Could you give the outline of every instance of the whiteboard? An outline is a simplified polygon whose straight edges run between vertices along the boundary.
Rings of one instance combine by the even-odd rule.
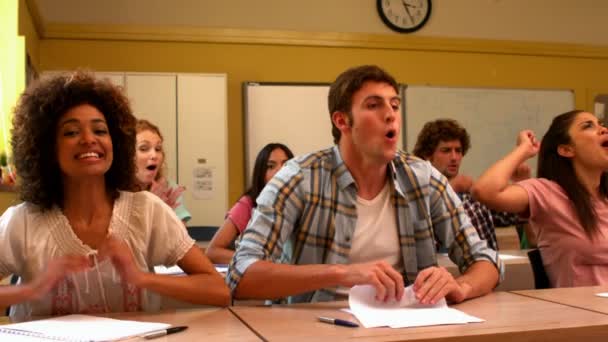
[[[517,135],[522,129],[530,129],[534,131],[538,139],[541,139],[555,116],[574,108],[574,93],[570,90],[493,89],[483,88],[466,88],[408,85],[403,93],[405,98],[406,127],[407,149],[413,150],[418,134],[426,122],[441,118],[451,118],[460,122],[468,132],[471,138],[471,148],[463,159],[460,172],[477,178],[490,166],[509,152],[515,146]],[[536,169],[536,158],[527,161],[534,173]]]
[[[329,113],[327,100],[329,89],[329,84],[285,83],[271,83],[245,82],[243,87],[244,101],[245,141],[245,178],[248,187],[249,185],[254,163],[258,152],[268,143],[277,142],[287,145],[296,156],[323,149],[333,146],[332,127]],[[401,138],[397,146],[403,146]]]

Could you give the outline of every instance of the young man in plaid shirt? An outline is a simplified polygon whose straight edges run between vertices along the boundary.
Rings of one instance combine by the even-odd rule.
[[[496,253],[480,239],[446,178],[425,161],[396,149],[401,126],[401,99],[398,94],[398,85],[392,76],[376,66],[362,66],[350,69],[341,74],[329,88],[328,105],[335,145],[331,148],[291,159],[268,183],[258,198],[256,207],[233,258],[226,278],[235,298],[275,299],[291,296],[293,302],[332,300],[346,288],[361,284],[374,286],[378,301],[401,300],[405,285],[413,284],[416,295],[422,303],[434,303],[443,298],[456,302],[488,293],[496,286],[503,267]],[[460,267],[464,275],[455,278],[443,268],[437,266],[435,242],[450,248],[450,258]],[[290,264],[278,263],[287,245],[293,248]]]
[[[523,223],[516,214],[493,211],[474,199],[469,192],[472,185],[472,178],[459,174],[459,169],[464,156],[470,148],[470,137],[467,131],[457,121],[450,119],[440,119],[433,121],[427,122],[419,133],[413,154],[428,161],[449,180],[451,185],[463,202],[463,206],[473,225],[476,229],[481,239],[485,240],[490,248],[498,250],[495,227],[507,227]],[[530,169],[523,163],[511,180],[516,181],[530,178]]]

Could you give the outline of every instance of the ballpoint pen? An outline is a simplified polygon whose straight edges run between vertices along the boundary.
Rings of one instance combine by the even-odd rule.
[[[185,326],[175,326],[177,327],[172,327],[154,332],[142,336],[146,339],[152,339],[174,333],[180,332],[187,329],[189,327]]]
[[[321,322],[342,326],[349,327],[359,327],[359,325],[353,322],[345,320],[335,318],[325,317],[321,317],[321,316],[317,319]]]

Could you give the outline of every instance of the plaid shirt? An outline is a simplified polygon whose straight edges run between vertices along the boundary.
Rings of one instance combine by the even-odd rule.
[[[468,193],[458,193],[458,195],[462,201],[463,206],[473,225],[477,230],[478,235],[482,240],[486,240],[488,247],[494,250],[498,251],[498,244],[495,231],[495,227],[507,227],[526,222],[521,220],[520,220],[517,214],[505,212],[498,212],[490,209],[476,200]]]
[[[257,199],[257,206],[247,227],[230,266],[226,280],[233,292],[249,266],[259,260],[279,262],[284,248],[293,248],[291,264],[348,264],[350,249],[357,219],[356,204],[357,189],[353,178],[343,161],[338,146],[290,160],[270,181]],[[486,242],[480,239],[465,212],[457,195],[448,185],[447,179],[436,170],[429,163],[404,152],[399,151],[387,169],[390,182],[391,201],[395,208],[404,271],[402,275],[406,284],[412,284],[420,270],[437,265],[435,241],[450,248],[450,258],[463,272],[477,260],[487,260],[498,266],[502,280],[503,268],[496,252],[486,246]],[[325,289],[293,297],[293,302],[328,300],[335,299],[335,289]]]

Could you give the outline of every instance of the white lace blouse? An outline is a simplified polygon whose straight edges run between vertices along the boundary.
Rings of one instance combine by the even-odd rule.
[[[0,218],[0,278],[13,274],[18,275],[22,282],[27,283],[43,271],[49,260],[68,254],[93,255],[95,251],[78,239],[66,218],[58,207],[42,212],[39,207],[30,203],[23,203],[9,208]],[[184,226],[172,209],[156,196],[146,191],[133,193],[129,192],[120,192],[119,198],[115,201],[109,228],[109,233],[127,243],[133,253],[136,264],[142,270],[152,272],[155,265],[171,266],[177,263],[195,243],[189,236]],[[160,309],[160,299],[158,295],[122,282],[121,278],[109,260],[105,260],[87,271],[66,277],[50,292],[40,300],[12,305],[10,315],[17,317],[35,315],[58,315],[72,313],[88,313],[134,311],[151,311]]]

